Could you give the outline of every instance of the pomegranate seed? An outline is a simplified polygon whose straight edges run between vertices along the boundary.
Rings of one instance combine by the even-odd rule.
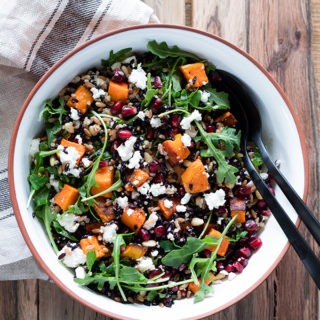
[[[146,135],[147,140],[148,139],[152,139],[153,137],[153,132],[152,128],[148,128]]]
[[[162,225],[160,225],[154,228],[154,233],[156,238],[160,238],[164,236],[166,232],[165,227]]]
[[[111,106],[110,110],[113,115],[118,115],[120,113],[123,106],[123,102],[122,101],[118,101],[116,102]]]
[[[262,213],[263,216],[270,216],[272,212],[271,211],[270,209],[265,209],[267,210],[263,210]]]
[[[236,272],[241,273],[243,271],[244,267],[240,262],[237,261],[232,264],[232,265],[234,268]]]
[[[239,191],[240,195],[245,196],[250,196],[251,192],[252,194],[251,187],[246,186],[239,189]]]
[[[178,128],[173,128],[171,129],[170,130],[169,135],[173,138],[177,133],[178,135]]]
[[[155,269],[151,271],[150,272],[148,276],[150,279],[151,279],[161,274],[163,272],[159,269]]]
[[[254,251],[257,251],[262,245],[262,240],[259,238],[252,238],[249,243],[250,248]]]
[[[190,146],[188,146],[188,149],[192,150],[193,149],[197,146],[196,145],[194,141],[192,140],[191,139]]]
[[[118,69],[114,69],[113,71],[113,75],[112,80],[116,82],[124,82],[126,78],[124,72],[122,70]]]
[[[234,268],[233,265],[229,264],[227,264],[224,269],[226,270],[224,271],[230,272],[228,273],[233,272],[234,272]]]
[[[129,118],[137,114],[137,108],[133,106],[124,105],[121,110],[121,114],[124,119]]]
[[[265,208],[266,206],[266,202],[264,200],[260,200],[257,202],[257,206],[261,209]]]
[[[149,231],[143,228],[141,230],[140,228],[139,234],[140,232],[140,236],[143,241],[147,241],[150,240],[150,235]]]
[[[153,162],[149,163],[149,172],[154,174],[158,172],[159,168],[159,163],[156,161],[151,161]]]
[[[248,263],[248,259],[244,258],[245,257],[240,257],[237,261],[242,264],[243,267],[246,267]]]
[[[186,192],[184,187],[183,186],[179,186],[178,190],[178,194],[182,197],[184,196]]]
[[[161,172],[157,174],[153,179],[153,183],[160,183],[165,181],[165,177],[163,173],[161,173]]]
[[[111,152],[115,152],[118,147],[120,146],[121,142],[117,140],[115,140],[112,145],[111,148]]]
[[[215,126],[211,125],[208,125],[207,128],[206,127],[208,133],[215,132],[216,130]]]
[[[117,133],[117,137],[122,140],[126,140],[130,138],[132,136],[132,132],[126,129],[120,129]]]
[[[249,234],[250,234],[254,233],[257,229],[258,225],[257,224],[254,220],[250,219],[246,221],[244,226],[245,230],[249,232]]]
[[[217,270],[224,270],[224,264],[221,262],[217,262],[216,266]]]
[[[158,114],[160,112],[162,105],[162,100],[160,98],[156,98],[151,102],[150,107],[151,109],[154,114]]]
[[[170,118],[170,123],[172,127],[177,128],[179,126],[180,122],[180,120],[181,120],[179,115],[177,114],[172,114]]]
[[[157,88],[162,88],[162,82],[160,76],[156,76],[154,82],[154,86]]]
[[[252,254],[251,250],[247,247],[242,247],[244,248],[239,249],[237,253],[239,257],[242,257],[247,259],[250,258],[250,257]]]
[[[109,165],[108,161],[100,161],[99,164],[99,168],[105,167]]]
[[[206,250],[203,251],[203,254],[205,258],[210,258],[211,256],[212,251],[211,253],[211,251],[206,249]]]

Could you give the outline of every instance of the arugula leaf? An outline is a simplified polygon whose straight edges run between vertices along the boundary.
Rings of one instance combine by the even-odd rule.
[[[263,159],[260,152],[258,148],[257,147],[254,151],[253,155],[251,159],[252,162],[255,167],[260,167],[263,163]]]
[[[107,60],[103,59],[101,61],[102,66],[112,66],[114,63],[123,61],[124,60],[128,57],[128,55],[132,50],[132,48],[125,48],[123,49],[118,51],[114,53],[114,52],[112,49],[109,54],[109,58]]]
[[[94,264],[97,258],[96,259],[96,254],[95,250],[90,250],[92,251],[88,251],[86,255],[86,263],[89,271],[91,271]]]
[[[144,100],[141,103],[142,106],[145,107],[149,106],[149,105],[154,97],[158,92],[158,89],[153,89],[152,86],[151,79],[151,75],[149,72],[147,75],[147,89]]]
[[[32,189],[36,191],[41,189],[42,188],[49,182],[49,178],[45,175],[41,175],[41,176],[35,173],[31,173],[33,174],[29,175],[28,180],[30,183]]]
[[[74,236],[65,230],[60,224],[57,220],[53,220],[52,224],[56,232],[66,238],[70,239],[71,241],[78,242],[79,240]]]
[[[166,42],[157,43],[155,40],[151,40],[153,41],[149,41],[147,45],[147,49],[152,53],[162,59],[165,59],[169,57],[181,57],[190,58],[197,61],[201,60],[199,57],[194,54],[187,52],[184,51],[180,49],[176,46],[169,47]]]
[[[140,272],[133,267],[121,265],[119,272],[119,277],[121,280],[123,282],[127,284],[146,284],[148,281],[148,279]]]
[[[230,109],[230,104],[229,100],[228,93],[221,91],[217,91],[216,89],[209,87],[205,87],[205,91],[209,92],[210,94],[209,98],[208,96],[208,101],[211,103],[223,108],[224,109]]]

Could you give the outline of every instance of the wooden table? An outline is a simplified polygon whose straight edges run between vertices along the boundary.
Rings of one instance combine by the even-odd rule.
[[[319,216],[318,192],[320,191],[319,180],[320,169],[319,164],[320,150],[315,143],[320,140],[320,113],[318,96],[320,81],[320,1],[316,0],[174,0],[145,0],[144,2],[152,6],[162,22],[192,26],[218,35],[238,46],[252,55],[270,72],[283,88],[294,107],[303,127],[309,152],[310,168],[310,180],[308,206]],[[205,319],[250,320],[254,319],[265,320],[269,319],[290,320],[313,320],[320,319],[320,297],[319,292],[304,269],[291,247],[283,260],[271,275],[253,292],[235,305],[222,312]],[[21,319],[31,320],[108,319],[75,302],[52,283],[38,280],[25,280],[21,281],[1,282],[0,287],[0,318],[8,320]],[[313,242],[314,250],[319,254],[319,247]],[[301,225],[301,230],[306,234],[305,229]]]

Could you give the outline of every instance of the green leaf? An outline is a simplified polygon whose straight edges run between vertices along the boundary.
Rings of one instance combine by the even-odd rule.
[[[172,241],[168,240],[162,240],[158,242],[160,243],[159,244],[162,249],[166,252],[168,252],[172,251],[175,247],[174,243]]]
[[[134,268],[132,267],[121,265],[119,272],[119,281],[128,284],[145,284],[149,281],[148,280],[144,275]]]
[[[152,100],[158,92],[158,90],[152,88],[151,78],[151,74],[149,73],[148,72],[147,79],[147,89],[144,100],[141,103],[142,106],[145,107],[149,106]]]
[[[254,151],[253,155],[251,159],[252,162],[255,167],[260,167],[263,163],[263,159],[260,152],[258,148],[257,147]]]
[[[197,61],[201,60],[199,57],[194,54],[187,52],[184,51],[180,49],[176,46],[169,47],[166,42],[157,43],[155,40],[151,40],[153,41],[149,41],[147,45],[147,49],[152,53],[162,59],[165,59],[169,57],[183,57],[192,59]]]
[[[78,242],[79,240],[74,236],[65,230],[60,224],[57,220],[53,220],[52,224],[56,232],[66,238],[72,240],[70,241]]]
[[[95,250],[91,250],[93,251],[88,251],[86,255],[86,263],[89,271],[91,271],[94,264],[97,259],[96,257],[96,253]]]
[[[40,175],[34,173],[30,175],[29,175],[28,179],[30,183],[32,189],[36,191],[41,189],[42,188],[49,182],[49,178],[45,175],[38,176]]]
[[[230,104],[229,100],[228,93],[222,91],[218,91],[215,89],[210,87],[206,87],[205,90],[206,91],[210,93],[210,95],[208,99],[209,102],[219,106],[222,107],[230,109]]]
[[[115,63],[117,62],[121,62],[127,58],[130,52],[132,52],[132,48],[125,48],[123,49],[118,51],[114,53],[112,49],[109,54],[109,58],[106,60],[102,59],[101,62],[102,66],[111,66]]]

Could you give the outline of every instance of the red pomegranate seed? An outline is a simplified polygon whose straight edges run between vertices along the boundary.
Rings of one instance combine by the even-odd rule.
[[[232,265],[234,268],[236,272],[241,273],[243,271],[244,267],[239,261],[237,261],[232,264]]]
[[[152,139],[153,137],[153,132],[152,128],[148,128],[146,135],[147,140],[148,139]]]
[[[108,161],[101,161],[100,160],[99,165],[100,168],[105,167],[109,165]]]
[[[252,253],[250,249],[251,248],[245,247],[244,247],[238,250],[238,256],[241,257],[248,259],[252,254]]]
[[[233,272],[234,272],[234,268],[233,265],[229,264],[227,264],[224,269],[226,270],[224,271],[230,272],[228,273]]]
[[[173,138],[177,133],[178,135],[178,128],[173,128],[171,129],[170,130],[169,135]]]
[[[257,229],[258,225],[257,224],[254,220],[250,219],[246,221],[244,226],[245,230],[249,232],[250,234],[254,233]]]
[[[123,106],[123,102],[122,101],[118,101],[116,102],[111,106],[110,110],[113,115],[118,115],[120,113]]]
[[[179,126],[180,122],[180,116],[177,114],[172,114],[170,118],[170,123],[172,127],[177,128]]]
[[[163,272],[159,269],[153,269],[155,270],[151,270],[149,273],[148,277],[151,279],[161,274]]]
[[[257,206],[261,209],[265,208],[266,206],[266,202],[264,200],[260,200],[257,202]]]
[[[178,193],[182,198],[184,196],[186,192],[184,187],[183,186],[179,186],[178,189]]]
[[[151,161],[153,162],[149,163],[149,172],[154,174],[158,172],[159,171],[159,167],[160,167],[158,162],[156,161]]]
[[[124,119],[129,118],[137,114],[137,108],[133,106],[125,105],[124,105],[121,110],[121,114]]]
[[[161,183],[162,181],[162,184],[165,180],[165,177],[163,173],[159,172],[161,173],[158,173],[153,179],[153,183]]]
[[[143,241],[147,241],[150,240],[150,235],[149,231],[143,228],[141,230],[140,228],[139,234],[140,232],[140,236]]]
[[[265,209],[267,210],[263,210],[262,213],[263,216],[270,216],[272,213],[270,209]]]
[[[220,261],[218,261],[216,265],[217,270],[224,270],[224,264]]]
[[[154,231],[155,237],[160,238],[164,236],[166,231],[164,226],[162,225],[160,225],[156,227],[155,226]]]
[[[122,140],[126,140],[130,138],[132,136],[132,132],[130,130],[124,129],[120,129],[117,133],[117,137]]]
[[[249,260],[243,257],[239,257],[237,261],[241,263],[243,266],[244,267],[246,267],[248,263]]]
[[[253,251],[257,251],[262,245],[262,240],[259,238],[253,238],[249,241],[249,245],[250,247]]]
[[[124,82],[126,78],[125,79],[125,75],[123,71],[119,69],[118,70],[117,68],[113,70],[113,75],[112,80],[116,82]]]
[[[208,125],[207,128],[206,127],[208,133],[215,132],[216,130],[215,126],[211,125]]]
[[[162,105],[162,100],[160,98],[156,98],[151,102],[150,107],[151,109],[154,114],[158,114],[160,112]]]
[[[154,82],[154,86],[157,88],[162,88],[162,82],[160,76],[156,76]]]
[[[121,144],[121,142],[117,140],[115,140],[112,145],[111,148],[111,152],[117,151],[116,150]]]

